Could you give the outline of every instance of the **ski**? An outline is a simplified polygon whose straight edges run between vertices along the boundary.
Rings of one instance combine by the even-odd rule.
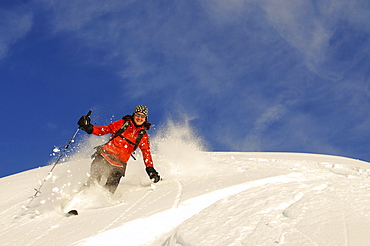
[[[68,216],[66,217],[78,215],[78,211],[76,210],[70,210],[66,215]]]

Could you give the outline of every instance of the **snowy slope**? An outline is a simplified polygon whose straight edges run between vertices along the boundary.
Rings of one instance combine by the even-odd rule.
[[[154,141],[154,158],[157,169],[164,179],[156,185],[151,185],[146,175],[142,161],[130,160],[126,176],[121,182],[116,194],[111,197],[101,188],[93,188],[77,193],[86,178],[91,160],[78,158],[58,165],[52,174],[48,176],[49,166],[17,174],[0,179],[1,194],[0,205],[1,220],[0,245],[162,245],[167,246],[184,245],[278,245],[370,245],[370,194],[369,163],[341,157],[311,154],[289,153],[239,153],[203,152],[191,141],[168,140],[162,136],[167,141]],[[42,193],[32,200],[33,190],[47,176]],[[64,213],[73,207],[79,211],[79,216],[66,217]]]
[[[80,215],[72,217],[65,217],[62,210],[68,192],[73,195],[73,182],[80,173],[81,181],[88,170],[90,160],[68,162],[58,166],[50,179],[45,184],[43,193],[31,202],[28,210],[24,209],[33,193],[33,188],[47,173],[49,167],[28,171],[1,179],[1,228],[0,245],[255,245],[370,245],[370,201],[368,163],[345,158],[320,155],[280,153],[203,153],[204,157],[211,163],[203,166],[205,170],[194,172],[179,169],[167,171],[162,166],[157,169],[166,175],[165,179],[155,187],[151,187],[139,162],[131,164],[127,177],[122,181],[117,194],[109,198],[104,191],[96,189],[79,196],[84,201],[75,200],[74,208],[78,208]]]

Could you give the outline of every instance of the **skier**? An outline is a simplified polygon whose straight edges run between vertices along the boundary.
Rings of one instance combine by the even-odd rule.
[[[104,175],[107,180],[104,186],[107,190],[113,194],[116,190],[119,184],[121,177],[125,177],[125,172],[128,160],[138,146],[142,152],[144,163],[146,167],[146,171],[150,179],[155,183],[160,180],[160,176],[153,166],[153,162],[150,150],[149,138],[146,130],[150,129],[151,123],[147,121],[148,115],[148,108],[142,104],[135,107],[132,115],[126,115],[121,119],[104,126],[93,126],[90,122],[90,116],[83,116],[79,119],[78,124],[80,128],[89,134],[100,136],[107,134],[112,134],[110,140],[104,145],[95,147],[97,151],[92,155],[93,160],[91,164],[90,175],[87,185],[90,185],[95,182],[99,183]]]

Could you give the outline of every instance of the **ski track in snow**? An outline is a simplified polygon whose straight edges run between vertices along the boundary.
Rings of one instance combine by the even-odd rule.
[[[177,194],[174,200],[174,202],[172,208],[178,208],[181,198],[183,190],[183,186],[181,182],[177,181],[176,182],[178,187],[177,192]]]
[[[140,198],[140,199],[135,202],[129,207],[119,216],[115,219],[109,224],[101,230],[98,232],[101,233],[105,231],[110,229],[111,228],[123,218],[132,211],[133,211],[135,207],[149,195],[149,193],[146,193],[145,195]]]
[[[120,243],[124,245],[130,245],[131,234],[132,236],[137,229],[137,225],[140,224],[140,230],[147,232],[141,236],[139,244],[144,244],[150,242],[158,235],[164,234],[184,221],[189,218],[218,201],[246,190],[260,186],[273,183],[289,183],[304,180],[303,175],[299,173],[294,173],[286,175],[274,177],[253,181],[219,190],[197,197],[187,200],[176,207],[153,215],[148,217],[130,221],[118,228],[103,232],[94,237],[83,242],[79,245],[102,245],[107,238],[116,238],[114,240],[117,245]],[[166,219],[168,224],[165,228],[161,227],[156,228],[152,226],[157,221],[162,221]],[[280,208],[286,207],[286,203],[280,204]],[[267,213],[270,211],[263,211],[263,213]]]

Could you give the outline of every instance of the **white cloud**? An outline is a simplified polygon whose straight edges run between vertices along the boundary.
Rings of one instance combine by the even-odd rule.
[[[303,55],[307,66],[310,70],[320,76],[333,80],[338,80],[343,78],[344,73],[358,63],[362,56],[363,50],[370,50],[370,44],[356,48],[355,41],[359,32],[362,35],[368,36],[370,32],[369,24],[370,18],[368,14],[369,7],[367,1],[339,1],[339,0],[319,2],[314,1],[274,0],[266,0],[261,2],[261,6],[265,13],[268,21],[283,39]],[[343,53],[348,55],[343,59],[339,58]],[[335,62],[336,66],[331,65]]]
[[[32,20],[33,16],[32,13],[21,9],[16,9],[10,10],[0,9],[0,15],[2,20],[0,23],[0,28],[1,32],[0,39],[0,60],[5,58],[8,54],[11,47],[14,44],[21,38],[22,38],[31,30],[33,22]]]
[[[329,40],[331,31],[325,28],[322,16],[318,13],[312,1],[291,1],[276,0],[274,1],[264,1],[261,5],[265,12],[268,22],[274,27],[278,34],[290,44],[298,50],[305,56],[307,60],[318,60],[325,50]]]
[[[35,0],[35,3],[40,4],[44,8],[48,10],[52,11],[52,22],[55,32],[66,31],[78,31],[84,28],[86,28],[98,19],[107,14],[117,13],[121,11],[128,5],[135,1],[106,0],[105,1],[93,0],[66,0],[62,1],[56,0]]]

